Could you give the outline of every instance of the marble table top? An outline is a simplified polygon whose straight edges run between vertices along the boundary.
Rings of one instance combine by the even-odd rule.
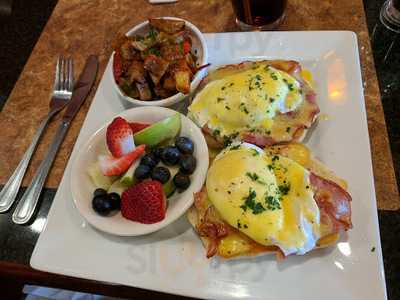
[[[181,0],[175,4],[150,5],[147,0],[92,1],[66,0],[59,1],[0,115],[0,128],[6,128],[0,136],[0,184],[4,184],[20,160],[42,118],[46,115],[53,82],[53,70],[56,58],[61,54],[74,57],[76,69],[80,71],[88,54],[98,54],[100,59],[100,74],[102,74],[111,53],[111,42],[117,33],[123,33],[138,23],[150,17],[163,16],[176,16],[189,20],[205,32],[216,32],[237,31],[230,0],[201,0],[195,1]],[[279,30],[348,30],[356,32],[358,37],[366,104],[378,206],[379,209],[392,210],[400,209],[400,204],[379,90],[364,12],[362,0],[332,0],[324,1],[310,0],[306,1],[292,0],[288,3],[287,16]],[[76,117],[58,154],[45,187],[56,188],[60,181],[70,153],[94,94],[94,91]],[[24,181],[24,185],[28,184],[43,156],[59,122],[55,121],[50,125],[35,155]],[[102,77],[98,76],[97,84]]]

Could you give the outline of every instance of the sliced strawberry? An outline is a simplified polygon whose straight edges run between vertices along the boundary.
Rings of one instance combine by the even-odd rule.
[[[159,181],[147,180],[149,181],[143,181],[129,188],[123,192],[121,199],[121,212],[124,217],[130,220],[139,222],[141,223],[150,224],[162,221],[165,217],[166,211],[166,199],[162,185]]]
[[[130,122],[129,124],[133,132],[134,135],[135,133],[140,131],[150,126],[151,124],[146,123],[142,123]]]
[[[117,51],[114,53],[113,64],[113,71],[114,77],[116,82],[119,83],[119,80],[123,73],[122,59],[121,55],[119,51]]]
[[[118,158],[123,156],[133,151],[135,147],[132,130],[128,122],[124,119],[120,117],[116,117],[112,122],[107,128],[106,139],[109,151],[111,152],[113,156]]]
[[[141,145],[136,147],[133,151],[121,157],[117,158],[110,156],[104,155],[100,155],[98,159],[100,168],[103,174],[106,176],[120,175],[121,174],[128,170],[131,165],[140,155],[144,153],[145,149],[145,145]]]

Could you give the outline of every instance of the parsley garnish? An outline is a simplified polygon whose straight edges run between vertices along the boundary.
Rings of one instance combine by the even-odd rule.
[[[155,40],[158,34],[158,32],[153,28],[151,28],[148,34],[148,38],[153,39],[151,40]]]
[[[233,146],[232,146],[228,149],[230,150],[236,150],[240,148],[240,144],[237,145]]]
[[[255,149],[251,149],[252,153],[252,156],[258,156],[259,154],[259,152]]]
[[[255,181],[257,181],[259,178],[258,174],[254,173],[247,172],[246,175],[247,176],[252,180]]]
[[[270,99],[270,103],[272,103],[276,100],[275,99],[271,97]]]
[[[266,210],[262,205],[260,202],[256,202],[256,192],[250,188],[248,196],[244,197],[243,199],[245,200],[244,204],[239,207],[243,209],[243,211],[247,211],[247,208],[251,209],[253,214],[259,214],[265,211]]]
[[[286,130],[287,133],[289,133],[291,129],[291,127],[287,127]]]
[[[283,184],[278,186],[279,190],[281,193],[281,194],[285,195],[289,195],[288,194],[290,190],[290,183],[283,182],[285,183]]]
[[[239,134],[240,133],[236,132],[228,136],[224,136],[223,139],[224,146],[226,147],[230,145],[234,139],[236,139]]]
[[[239,218],[237,221],[237,227],[240,228],[241,228],[241,224]]]
[[[161,53],[159,49],[157,48],[151,48],[150,50],[149,48],[149,53],[157,56],[161,56]]]
[[[268,209],[271,210],[281,209],[280,201],[279,198],[278,198],[271,196],[266,195],[265,199],[267,206]]]
[[[275,73],[271,73],[271,75],[270,75],[273,80],[278,80],[278,78],[276,74]]]
[[[251,180],[263,185],[267,185],[266,184],[263,180],[259,179],[261,178],[257,175],[259,174],[247,172],[246,175],[246,176],[250,178]]]
[[[217,97],[217,101],[218,103],[224,100],[225,100],[225,98],[219,97]]]
[[[272,157],[272,162],[277,161],[275,160],[279,160],[279,156],[275,155]]]
[[[226,105],[225,108],[226,110],[230,110],[230,107]]]
[[[240,110],[246,114],[249,114],[249,110],[248,112],[247,108],[243,102],[239,105]]]

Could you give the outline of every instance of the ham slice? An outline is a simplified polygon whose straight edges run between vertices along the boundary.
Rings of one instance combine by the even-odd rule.
[[[334,182],[324,179],[312,173],[311,172],[310,179],[312,188],[315,193],[314,198],[320,210],[321,223],[328,225],[331,230],[331,233],[339,232],[343,230],[346,231],[352,228],[351,215],[351,201],[352,199],[349,193]]]

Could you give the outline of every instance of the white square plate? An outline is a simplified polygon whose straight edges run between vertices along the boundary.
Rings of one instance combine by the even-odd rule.
[[[78,213],[71,198],[70,183],[71,162],[69,162],[49,213],[47,223],[36,245],[31,260],[31,267],[45,271],[171,293],[204,298],[230,299],[237,298],[260,299],[321,299],[384,300],[386,295],[369,141],[356,35],[350,32],[253,32],[240,33],[206,34],[211,63],[215,65],[259,58],[277,58],[298,60],[313,73],[317,88],[318,100],[322,113],[329,116],[320,122],[307,142],[315,155],[339,175],[348,181],[350,193],[353,197],[353,228],[346,238],[330,249],[319,250],[304,256],[289,257],[286,261],[278,263],[273,256],[231,261],[225,261],[215,258],[207,260],[201,243],[184,217],[161,231],[144,237],[122,238],[108,235],[91,228]],[[72,161],[80,146],[103,122],[124,109],[111,87],[111,77],[106,70],[71,156]]]

